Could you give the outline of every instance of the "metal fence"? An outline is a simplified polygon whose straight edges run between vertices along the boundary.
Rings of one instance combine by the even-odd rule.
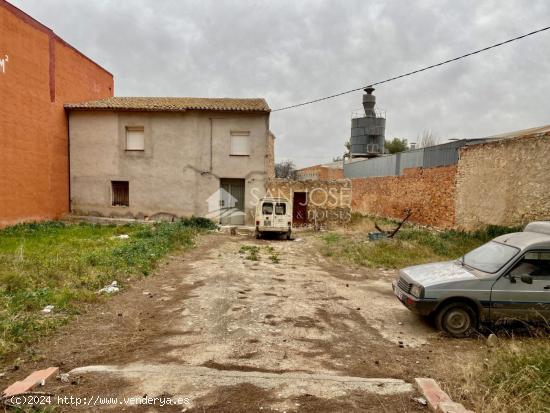
[[[344,163],[344,174],[346,178],[370,177],[385,176],[397,176],[403,174],[404,169],[419,167],[427,168],[451,165],[458,163],[458,149],[468,144],[477,143],[484,141],[483,139],[464,139],[424,148],[416,149],[403,152],[392,155],[385,155],[380,157]]]

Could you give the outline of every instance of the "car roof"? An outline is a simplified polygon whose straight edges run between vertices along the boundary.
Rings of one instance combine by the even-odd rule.
[[[531,247],[550,247],[550,235],[545,234],[536,232],[525,231],[523,232],[519,232],[506,234],[495,238],[494,241],[516,247],[522,250]]]

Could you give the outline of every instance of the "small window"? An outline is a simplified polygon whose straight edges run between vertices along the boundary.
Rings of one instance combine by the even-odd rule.
[[[145,147],[144,136],[144,127],[126,127],[126,150],[131,151],[144,151]]]
[[[285,215],[286,213],[286,204],[284,203],[277,203],[275,206],[275,214],[278,215]]]
[[[272,215],[273,211],[273,204],[271,203],[265,202],[267,203],[263,203],[262,208],[262,214],[265,215]]]
[[[246,156],[250,155],[249,142],[250,132],[238,131],[240,132],[231,132],[230,155],[237,156]]]
[[[510,273],[515,276],[528,275],[536,279],[547,279],[550,275],[550,252],[527,252],[524,256],[515,266]]]
[[[129,206],[129,181],[112,181],[112,206]]]

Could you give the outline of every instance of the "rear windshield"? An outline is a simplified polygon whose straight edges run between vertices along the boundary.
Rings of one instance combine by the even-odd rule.
[[[520,251],[517,248],[491,241],[466,254],[463,258],[463,263],[468,266],[483,272],[494,273],[498,271]]]
[[[271,202],[267,202],[262,204],[262,214],[265,215],[272,215],[273,211],[273,205]]]
[[[277,203],[275,206],[275,214],[278,215],[285,215],[286,213],[286,204],[284,203]]]

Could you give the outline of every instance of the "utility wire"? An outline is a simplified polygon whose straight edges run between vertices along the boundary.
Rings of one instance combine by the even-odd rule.
[[[543,28],[530,32],[508,40],[491,45],[451,59],[435,64],[429,65],[407,73],[396,76],[360,87],[320,98],[309,101],[280,108],[272,110],[272,112],[282,111],[307,105],[337,97],[364,89],[368,87],[390,82],[394,80],[402,78],[437,67],[474,55],[527,37],[550,29],[550,25]]]

